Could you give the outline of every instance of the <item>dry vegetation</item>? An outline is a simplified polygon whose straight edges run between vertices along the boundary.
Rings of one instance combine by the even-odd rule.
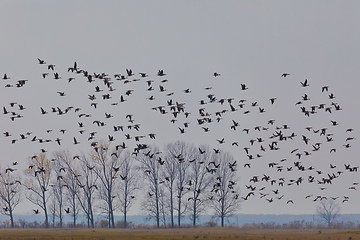
[[[158,239],[162,240],[169,239],[169,240],[176,239],[234,239],[253,240],[260,239],[293,240],[297,239],[336,240],[347,240],[360,239],[360,231],[332,230],[254,230],[234,228],[192,228],[188,229],[115,229],[42,229],[6,229],[0,230],[0,239],[27,239],[31,240],[42,239],[57,239],[61,240],[94,239],[108,240],[113,239],[129,239],[133,240],[142,239]]]

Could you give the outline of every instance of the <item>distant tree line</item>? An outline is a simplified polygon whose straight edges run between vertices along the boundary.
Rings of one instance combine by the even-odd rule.
[[[72,226],[78,226],[77,220],[80,214],[85,215],[87,227],[91,228],[96,227],[95,215],[100,214],[107,217],[101,224],[113,229],[119,226],[128,227],[127,216],[135,201],[141,201],[141,210],[150,218],[155,218],[156,227],[166,226],[173,227],[181,227],[183,218],[187,215],[191,216],[192,225],[196,226],[200,213],[211,213],[220,220],[221,226],[225,226],[225,220],[238,210],[240,205],[239,188],[237,181],[237,163],[233,156],[227,152],[209,148],[207,145],[197,146],[184,142],[167,143],[162,149],[156,146],[150,146],[143,144],[138,144],[132,152],[123,145],[113,145],[111,141],[100,140],[91,143],[91,150],[86,153],[75,155],[66,150],[55,151],[50,157],[45,151],[29,156],[27,167],[21,175],[17,168],[17,162],[13,162],[13,167],[1,168],[0,183],[0,200],[2,205],[1,213],[10,216],[9,227],[15,227],[13,212],[20,202],[22,194],[35,206],[31,208],[34,214],[40,214],[44,215],[43,227],[64,227],[64,215],[70,215],[72,219]],[[122,223],[116,222],[114,216],[117,212],[124,216]]]
[[[247,223],[238,225],[230,222],[227,226],[232,227],[236,227],[244,229],[319,229],[319,233],[321,233],[321,229],[329,228],[325,221],[316,221],[315,223],[312,221],[299,220],[296,220],[285,223],[277,223],[271,221],[267,222]],[[40,222],[36,220],[32,221],[20,218],[14,222],[14,228],[44,228],[45,226],[44,222]],[[336,221],[331,225],[330,229],[360,229],[360,224],[356,221]],[[158,226],[151,224],[137,224],[132,222],[128,222],[127,227],[134,229],[151,228],[155,228]],[[63,224],[63,227],[70,228],[86,228],[87,226],[86,222],[81,221],[74,226],[71,222],[67,222]],[[104,219],[98,219],[93,226],[96,228],[108,228],[108,220]],[[202,224],[197,225],[197,227],[219,227],[218,223],[215,221],[209,221]],[[11,228],[11,223],[9,219],[3,220],[5,221],[0,221],[0,228]],[[114,228],[124,228],[125,226],[123,220],[116,220]],[[183,228],[189,228],[193,227],[192,224],[185,223],[180,226]],[[55,224],[50,224],[50,227],[54,227],[56,228],[60,227],[59,221]],[[168,224],[167,226],[162,225],[161,228],[172,227]]]

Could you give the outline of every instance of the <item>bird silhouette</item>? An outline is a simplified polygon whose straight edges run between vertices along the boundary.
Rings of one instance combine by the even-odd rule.
[[[75,146],[76,144],[80,144],[80,141],[79,143],[75,137],[73,137],[74,142]]]
[[[247,90],[248,89],[245,84],[241,84],[241,86],[240,84],[241,90]]]
[[[6,167],[5,173],[10,172],[12,172],[16,170],[17,169],[15,169],[8,167],[7,169]]]
[[[308,81],[306,78],[304,82],[300,82],[302,87],[308,87],[309,86]]]
[[[7,80],[11,78],[5,73],[2,79],[5,80]]]

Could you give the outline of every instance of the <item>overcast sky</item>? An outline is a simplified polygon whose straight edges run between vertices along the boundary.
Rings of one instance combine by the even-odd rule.
[[[29,140],[33,136],[52,139],[63,137],[63,148],[68,148],[75,154],[88,149],[87,137],[89,132],[97,130],[103,138],[112,133],[112,125],[127,125],[126,114],[133,114],[136,123],[142,124],[140,134],[156,133],[156,140],[151,140],[147,137],[144,141],[161,146],[165,143],[181,140],[230,151],[238,161],[239,182],[243,197],[249,192],[245,186],[253,176],[270,175],[274,180],[284,176],[287,181],[304,177],[304,184],[281,187],[262,182],[257,184],[258,188],[266,185],[271,198],[277,198],[271,191],[278,189],[285,198],[270,204],[258,194],[250,201],[244,201],[239,212],[259,214],[274,213],[314,213],[318,203],[311,201],[317,196],[337,197],[343,213],[359,213],[358,203],[360,195],[358,190],[350,190],[359,179],[359,172],[348,172],[343,165],[360,166],[357,153],[359,136],[357,124],[360,120],[358,101],[360,62],[359,44],[360,40],[360,3],[356,1],[146,1],[8,1],[0,0],[0,76],[8,75],[11,79],[1,80],[0,93],[1,108],[20,113],[24,117],[11,121],[9,115],[1,114],[1,166],[10,166],[14,160],[26,167],[27,157],[45,148],[49,153],[59,149],[56,144],[40,145]],[[75,61],[80,69],[87,70],[90,74],[106,72],[112,79],[116,91],[111,93],[113,98],[107,102],[98,95],[99,106],[97,110],[90,106],[88,94],[94,94],[95,86],[105,89],[103,82],[87,83],[85,77],[66,71]],[[185,104],[186,110],[192,114],[186,120],[182,115],[175,124],[170,122],[173,116],[160,114],[151,108],[167,104],[169,99]],[[51,106],[63,109],[69,106],[80,107],[82,113],[92,114],[91,120],[83,120],[87,134],[79,136],[78,117],[73,111],[70,115],[41,114],[40,106],[51,113]],[[284,123],[291,129],[279,129],[285,134],[295,133],[297,138],[282,143],[279,151],[269,151],[269,138],[278,126],[283,128]],[[250,161],[243,148],[250,147],[249,139],[265,138],[266,152],[259,152],[260,142],[253,149],[252,154],[263,154],[262,158],[255,159],[250,169],[242,166]],[[216,122],[215,112],[227,109],[221,121],[208,124],[211,132],[205,133],[197,121],[202,106]],[[147,73],[148,77],[137,82],[125,83],[115,80],[114,74],[126,74],[126,69],[132,69],[135,74],[131,79],[140,78],[139,72]],[[333,184],[321,185],[307,182],[309,175],[320,179],[338,171],[344,172]],[[315,171],[285,171],[298,160],[307,167],[313,166],[325,174],[317,176]],[[229,104],[209,103],[208,94],[213,94],[218,100],[232,98],[237,111],[231,113]],[[323,103],[332,109],[332,114],[320,108],[308,118],[302,113],[300,107],[308,109]],[[108,123],[108,128],[100,130],[92,124],[92,120],[105,120],[104,112],[115,115]],[[112,105],[129,89],[135,91],[124,104]],[[281,163],[285,170],[280,172],[268,167],[268,163],[277,162],[284,158],[288,160]],[[312,132],[325,127],[334,141],[327,143],[325,137]],[[45,60],[47,64],[55,64],[55,70],[48,70],[46,65],[39,65],[37,58]],[[191,122],[185,134],[180,134],[179,128],[185,122]],[[153,80],[154,91],[147,91],[146,80]],[[318,142],[322,142],[321,151],[314,152],[312,145]],[[290,152],[297,148],[303,154],[300,160]],[[239,121],[240,127],[235,131],[231,130],[232,120]],[[20,133],[33,132],[27,140],[20,140]],[[20,89],[15,86],[19,79],[29,80]],[[72,141],[74,135],[83,143],[74,148]],[[240,99],[247,99],[243,110],[237,105]],[[59,136],[59,129],[68,129],[68,136]],[[307,146],[302,140],[302,134],[311,139]],[[268,127],[268,131],[256,131],[255,126]],[[126,140],[122,134],[115,137],[119,143]],[[156,76],[160,68],[167,74],[162,77]],[[159,85],[165,86],[166,93],[159,92]],[[56,71],[61,76],[60,81],[53,78]],[[215,140],[223,138],[226,144],[221,145]],[[18,104],[23,104],[27,108],[20,112]],[[239,147],[230,146],[233,141],[239,141]],[[349,201],[342,204],[343,196],[349,196]],[[309,86],[304,87],[299,83],[308,80]],[[322,92],[322,86],[329,86],[329,91]],[[241,90],[240,84],[246,84],[247,90]],[[303,101],[304,94],[308,95],[311,100]],[[249,135],[243,132],[244,127],[250,129]],[[276,120],[274,125],[267,124],[270,119]],[[59,96],[58,91],[67,93],[65,97]],[[13,136],[5,137],[3,133],[8,131]],[[271,105],[269,98],[276,98],[275,103]],[[340,124],[333,127],[331,121],[336,121]],[[311,156],[304,156],[304,151],[311,152]],[[208,104],[200,105],[200,100],[205,100]],[[264,108],[265,113],[259,113],[259,107]],[[19,139],[15,144],[11,144],[11,139]],[[332,148],[337,148],[336,153],[329,153]],[[295,204],[285,204],[290,198]],[[18,212],[26,212],[27,208],[20,208]],[[68,84],[69,76],[76,78]],[[334,106],[339,106],[343,110],[336,111]],[[218,77],[213,76],[214,71],[220,73]],[[132,209],[132,214],[138,213],[138,209]],[[354,132],[345,132],[349,128],[353,128]],[[42,73],[50,73],[45,79]],[[282,73],[290,73],[285,79]],[[333,92],[335,99],[328,98]],[[331,170],[330,164],[338,166]],[[255,101],[259,105],[250,107]],[[346,141],[349,136],[356,139]],[[17,102],[13,108],[10,102]],[[350,148],[343,147],[349,142]],[[148,100],[152,95],[156,100]],[[312,198],[304,199],[312,193]],[[8,83],[14,87],[5,87]],[[310,132],[305,127],[312,127]],[[49,128],[54,131],[46,133]],[[170,97],[165,95],[174,92]]]

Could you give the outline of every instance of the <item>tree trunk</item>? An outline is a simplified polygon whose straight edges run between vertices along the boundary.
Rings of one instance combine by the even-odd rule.
[[[94,228],[94,219],[92,207],[90,200],[89,203],[89,207],[88,212],[89,210],[89,216],[90,220],[91,228]],[[91,200],[91,197],[90,198]]]
[[[158,191],[157,188],[155,193],[156,201],[156,214],[157,228],[159,228],[160,224],[160,217],[159,204],[159,200]]]
[[[91,211],[91,220],[90,218],[91,224],[91,228],[92,228],[96,227],[94,225],[93,213]]]
[[[109,228],[114,228],[114,218],[112,206],[112,201],[111,192],[109,189],[108,194],[108,212]]]
[[[74,197],[73,195],[72,200],[73,204],[72,202],[73,208],[72,206],[73,210],[72,208],[73,216],[73,228],[76,228],[76,206],[75,195]]]
[[[10,207],[9,212],[11,224],[11,228],[14,228],[14,223],[12,210]]]
[[[224,210],[224,201],[222,198],[221,211],[221,227],[224,227],[224,219],[225,215]]]
[[[43,196],[43,203],[44,207],[45,221],[45,228],[49,228],[48,218],[47,207],[46,205],[45,196]]]
[[[124,228],[127,228],[127,199],[125,196],[124,209]]]
[[[62,216],[63,218],[62,213],[62,207],[60,204],[59,208],[60,206],[59,213],[59,222],[60,226],[58,227],[62,228],[63,227],[63,223],[62,219],[63,221]]]
[[[178,210],[177,208],[178,212],[178,226],[180,229],[181,225],[181,195],[178,201]]]
[[[73,217],[73,228],[76,228],[76,215],[74,212]]]
[[[111,216],[112,228],[115,228],[114,214],[113,212],[112,203],[111,206]]]
[[[193,212],[193,225],[195,228],[196,224],[196,202],[194,198]]]
[[[170,207],[171,223],[171,227],[174,228],[174,216],[173,201],[173,192],[171,188],[170,195]]]

